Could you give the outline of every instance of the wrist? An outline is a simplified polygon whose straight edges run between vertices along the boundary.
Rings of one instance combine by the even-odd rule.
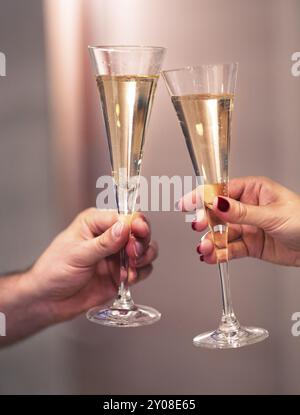
[[[39,314],[45,326],[59,323],[70,319],[77,315],[64,306],[64,296],[63,292],[61,293],[59,289],[54,289],[51,280],[55,279],[52,275],[47,273],[44,269],[34,265],[22,278],[20,281],[21,288],[25,295],[26,299],[28,299],[35,314]]]
[[[7,276],[0,279],[0,311],[5,314],[6,322],[6,336],[0,338],[0,347],[22,339],[30,335],[55,322],[51,309],[39,296],[32,279],[31,270],[26,272]]]
[[[37,329],[50,325],[55,323],[55,318],[51,308],[47,301],[41,294],[35,281],[35,274],[32,267],[28,271],[11,276],[11,280],[9,284],[13,285],[10,291],[12,295],[10,302],[15,309],[24,314],[24,319],[30,319]]]

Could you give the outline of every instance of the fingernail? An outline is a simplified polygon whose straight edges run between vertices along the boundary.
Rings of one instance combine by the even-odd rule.
[[[195,219],[193,220],[191,225],[193,230],[196,231],[196,222],[197,222]]]
[[[119,221],[115,223],[112,228],[112,233],[115,238],[119,238],[121,234],[124,227],[124,223]]]
[[[137,241],[136,240],[134,244],[135,254],[137,258],[141,256],[143,254],[144,250],[143,244],[141,242]]]
[[[196,249],[198,254],[201,254],[201,245],[199,244]]]
[[[200,255],[200,261],[203,262],[204,260],[204,255]]]
[[[217,207],[221,212],[227,212],[229,210],[230,206],[230,205],[227,199],[225,199],[222,197],[218,196]]]

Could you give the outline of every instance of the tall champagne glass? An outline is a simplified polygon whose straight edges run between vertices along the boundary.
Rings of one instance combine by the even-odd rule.
[[[97,84],[99,91],[106,128],[112,171],[112,176],[114,181],[118,213],[130,217],[134,211],[137,196],[138,182],[142,161],[146,127],[148,122],[165,49],[160,47],[118,46],[90,46],[89,50],[91,59],[96,75]],[[160,319],[160,312],[150,307],[136,305],[133,301],[127,284],[128,274],[128,263],[125,250],[121,251],[120,258],[120,284],[117,297],[112,305],[106,308],[96,307],[90,310],[87,314],[88,319],[93,322],[109,326],[126,327],[141,326],[151,324]]]
[[[219,195],[228,196],[228,164],[230,148],[232,114],[237,73],[237,63],[228,64],[213,64],[190,67],[174,70],[164,71],[163,75],[181,126],[196,175],[202,178],[202,197],[216,251],[221,287],[223,309],[221,322],[217,330],[198,335],[193,340],[194,345],[211,348],[235,348],[262,341],[268,336],[268,332],[264,329],[252,327],[244,327],[240,325],[233,310],[230,291],[228,268],[228,224],[223,222],[212,213],[212,206],[214,198]]]

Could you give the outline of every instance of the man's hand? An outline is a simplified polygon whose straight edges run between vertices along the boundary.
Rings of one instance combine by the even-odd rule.
[[[156,243],[151,241],[150,226],[142,214],[138,213],[134,214],[130,224],[127,217],[119,217],[115,211],[103,211],[92,208],[79,214],[66,230],[59,234],[30,270],[22,274],[11,275],[0,279],[0,310],[7,315],[7,337],[0,337],[0,346],[8,344],[27,336],[49,325],[72,318],[94,306],[104,303],[111,299],[116,295],[119,283],[120,266],[119,261],[121,248],[125,247],[129,260],[128,284],[132,284],[145,278],[149,275],[152,269],[152,261],[156,258],[158,251]]]
[[[30,283],[40,299],[47,304],[55,320],[59,321],[71,318],[87,310],[92,307],[106,302],[115,296],[119,285],[119,272],[120,268],[119,257],[120,250],[125,246],[130,265],[128,279],[129,285],[147,277],[153,268],[151,264],[157,255],[157,245],[150,240],[150,230],[149,225],[142,214],[137,213],[132,217],[131,226],[126,217],[118,217],[117,213],[112,211],[103,211],[92,208],[80,213],[69,227],[56,238],[35,264],[30,274]]]

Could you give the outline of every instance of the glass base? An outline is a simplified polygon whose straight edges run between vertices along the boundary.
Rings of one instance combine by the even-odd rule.
[[[193,344],[197,347],[202,347],[214,349],[219,349],[236,348],[245,346],[249,345],[265,340],[269,335],[268,331],[264,329],[260,328],[250,327],[243,327],[239,326],[234,329],[229,331],[222,330],[221,327],[215,331],[211,332],[207,332],[196,336],[193,340]]]
[[[100,307],[96,307],[88,311],[86,315],[88,319],[92,322],[102,325],[114,327],[135,327],[149,325],[154,323],[161,319],[161,313],[155,309],[147,306],[135,305],[134,307],[129,309],[123,308],[107,307],[109,308],[104,309]]]

